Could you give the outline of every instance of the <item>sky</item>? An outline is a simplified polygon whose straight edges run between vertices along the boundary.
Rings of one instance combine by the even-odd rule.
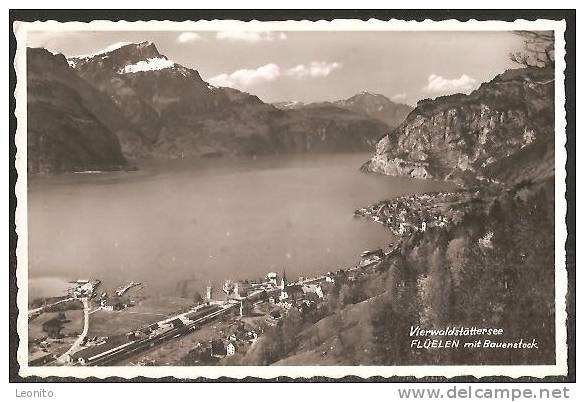
[[[519,67],[508,59],[508,53],[522,49],[522,39],[510,32],[468,32],[380,31],[376,32],[334,31],[309,32],[289,31],[204,31],[200,32],[148,31],[88,31],[84,32],[29,32],[28,46],[40,47],[69,56],[92,53],[116,43],[150,41],[154,42],[159,52],[178,64],[198,70],[203,79],[217,86],[230,86],[258,96],[265,102],[293,101],[312,102],[345,99],[363,91],[382,94],[397,102],[415,105],[418,100],[460,92],[468,93],[507,69]]]

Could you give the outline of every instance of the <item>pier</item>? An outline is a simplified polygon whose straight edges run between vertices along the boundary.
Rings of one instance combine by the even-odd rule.
[[[140,286],[142,284],[139,282],[133,282],[133,281],[124,286],[120,286],[115,292],[116,295],[120,297],[120,296],[124,295],[127,291],[134,287]]]

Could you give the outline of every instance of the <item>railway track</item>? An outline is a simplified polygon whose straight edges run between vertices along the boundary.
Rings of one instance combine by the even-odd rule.
[[[181,337],[194,330],[199,328],[203,325],[227,313],[237,307],[236,305],[230,305],[199,318],[192,322],[182,327],[174,328],[155,337],[140,339],[124,345],[119,346],[109,351],[103,352],[103,355],[84,365],[88,366],[105,366],[113,364],[154,347],[175,338]],[[179,315],[172,318],[177,318],[181,315]]]

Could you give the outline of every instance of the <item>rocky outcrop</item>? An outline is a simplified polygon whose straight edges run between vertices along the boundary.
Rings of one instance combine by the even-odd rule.
[[[459,94],[420,101],[402,124],[381,139],[377,144],[375,155],[361,167],[364,171],[386,174],[464,181],[491,175],[492,167],[507,159],[512,159],[519,153],[531,155],[531,150],[546,148],[554,136],[554,78],[552,69],[526,68],[507,71],[468,95]]]
[[[130,138],[136,135],[132,128],[125,120],[115,105],[104,95],[78,76],[69,66],[63,55],[55,55],[44,49],[27,49],[27,160],[29,173],[52,173],[91,170],[116,170],[127,166],[118,138]]]
[[[383,122],[339,108],[321,108],[309,111],[293,110],[281,110],[263,102],[256,96],[229,88],[215,87],[202,80],[198,72],[175,63],[160,53],[151,41],[136,44],[128,44],[93,55],[70,58],[69,63],[79,74],[114,101],[124,115],[141,133],[141,143],[120,138],[126,156],[131,159],[139,159],[143,157],[168,158],[214,155],[252,155],[313,152],[346,152],[370,150],[375,142],[389,129]]]
[[[402,158],[389,156],[385,151],[387,148],[389,140],[388,136],[384,136],[376,145],[376,152],[369,162],[362,167],[363,170],[393,176],[408,176],[416,178],[429,178],[428,163],[424,160],[406,160]]]

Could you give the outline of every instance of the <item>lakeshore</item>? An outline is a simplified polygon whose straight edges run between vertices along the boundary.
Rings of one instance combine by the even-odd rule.
[[[461,190],[449,192],[433,192],[421,194],[414,194],[381,201],[371,205],[357,209],[353,215],[357,217],[366,217],[386,227],[396,236],[405,236],[420,232],[424,232],[428,229],[435,228],[447,228],[461,223],[466,213],[482,204],[489,205],[495,196],[489,187],[484,187],[480,189]]]
[[[44,308],[55,309],[58,305],[73,306],[84,313],[70,323],[72,313],[66,309],[53,319],[49,333],[36,332],[29,345],[31,359],[37,364],[109,365],[113,364],[160,365],[237,364],[266,332],[278,326],[292,312],[312,321],[327,317],[327,308],[343,287],[365,281],[400,254],[400,238],[411,234],[413,230],[398,230],[390,223],[403,221],[402,226],[414,229],[416,214],[438,212],[428,206],[442,201],[441,219],[460,196],[458,192],[438,192],[433,190],[454,187],[446,183],[365,175],[343,166],[344,157],[334,156],[331,164],[323,165],[323,160],[310,158],[287,159],[283,166],[271,159],[246,162],[244,171],[236,171],[235,179],[245,175],[269,186],[285,175],[288,185],[262,194],[275,194],[280,205],[267,207],[268,200],[250,199],[254,206],[242,204],[246,197],[238,197],[238,203],[228,210],[221,192],[216,192],[218,213],[205,228],[210,231],[215,227],[229,228],[216,242],[227,244],[238,238],[238,231],[221,214],[233,217],[237,223],[254,208],[264,205],[253,218],[260,229],[294,242],[276,253],[272,250],[280,244],[265,238],[266,232],[255,239],[249,236],[244,244],[238,244],[239,265],[252,257],[258,267],[264,266],[265,272],[247,269],[250,274],[225,270],[225,266],[214,272],[209,269],[221,262],[232,264],[224,251],[204,251],[210,257],[200,262],[200,256],[178,250],[169,258],[168,265],[200,263],[199,274],[179,275],[173,290],[160,292],[161,272],[127,270],[136,263],[127,259],[116,273],[117,282],[109,275],[74,281],[66,295],[34,300],[31,305],[37,305],[30,320],[33,328],[43,324]],[[183,188],[193,186],[191,172],[179,163],[179,169],[151,175],[143,171],[127,185],[143,187],[178,178]],[[366,205],[372,191],[378,200],[385,191],[380,183],[396,183],[386,204],[357,209],[356,213],[386,224],[379,228],[351,217],[352,206]],[[113,177],[97,175],[87,176],[97,184],[111,195],[119,188],[119,173]],[[367,184],[350,192],[349,199],[336,206],[341,198],[336,189],[346,189],[349,171],[357,176],[348,180]],[[214,182],[223,188],[234,172],[213,170]],[[279,220],[288,215],[285,231],[278,233],[266,226],[277,216]],[[114,254],[124,252],[129,243],[116,236]],[[181,230],[183,242],[193,236],[207,244],[191,227],[190,231]],[[311,191],[313,202],[298,192],[299,185]],[[321,236],[316,242],[327,242],[320,246],[304,238],[308,234]],[[325,181],[340,180],[343,174],[343,181],[333,187],[325,185]],[[195,180],[208,186],[213,184],[203,176]],[[302,223],[309,216],[318,229]],[[306,173],[311,173],[313,182],[306,182]],[[66,179],[60,178],[61,186],[68,188]],[[266,244],[262,251],[252,244]],[[315,207],[325,207],[327,212],[319,212]],[[151,235],[156,232],[145,232],[137,236]],[[266,264],[266,253],[272,257]],[[301,229],[303,236],[294,236]],[[337,245],[326,244],[334,239]],[[198,219],[196,227],[204,225]]]
[[[77,331],[32,339],[29,345],[36,364],[67,365],[237,365],[258,354],[257,350],[274,341],[275,330],[282,331],[288,321],[300,319],[306,322],[319,322],[347,303],[356,303],[369,296],[354,294],[361,287],[376,287],[394,261],[401,261],[402,239],[409,239],[415,234],[430,231],[446,231],[459,224],[470,210],[486,209],[492,201],[491,188],[466,189],[400,194],[355,210],[354,217],[365,217],[381,224],[383,241],[371,242],[373,249],[362,249],[352,257],[345,257],[346,264],[331,263],[324,269],[312,263],[302,271],[311,273],[303,275],[291,263],[291,256],[287,252],[278,264],[268,266],[269,272],[261,276],[255,273],[249,276],[227,274],[222,279],[212,275],[179,281],[172,298],[149,291],[154,278],[124,276],[125,282],[113,283],[99,279],[72,281],[73,287],[66,296],[50,298],[42,303],[54,309],[61,304],[67,306],[77,301],[77,308],[84,307],[84,315]],[[54,319],[58,327],[64,326],[70,318],[61,316]],[[35,308],[32,322],[44,313],[43,306]],[[288,329],[283,336],[295,336],[296,330]],[[346,208],[345,217],[358,224],[360,219],[352,219]],[[490,238],[481,240],[489,247]],[[374,292],[385,292],[382,287]],[[370,228],[376,226],[363,222]],[[334,251],[324,250],[326,255]],[[278,265],[287,268],[274,269]],[[335,307],[338,299],[341,307]]]
[[[71,282],[73,286],[68,292],[71,297],[38,308],[28,317],[32,323],[64,301],[80,300],[84,309],[83,328],[79,335],[72,333],[61,334],[64,322],[69,322],[65,315],[66,309],[62,309],[59,318],[52,318],[54,325],[50,327],[43,321],[43,330],[48,332],[48,336],[38,336],[29,341],[29,355],[32,365],[101,365],[124,364],[153,365],[162,363],[149,356],[156,350],[189,335],[196,340],[185,350],[184,345],[174,351],[172,364],[219,364],[222,359],[244,354],[268,328],[275,326],[292,311],[302,315],[315,314],[332,288],[374,271],[393,251],[363,251],[359,265],[343,268],[314,277],[300,277],[290,282],[284,271],[281,276],[275,272],[268,273],[262,281],[234,281],[226,280],[222,288],[225,298],[213,299],[214,291],[211,285],[207,286],[205,297],[188,304],[179,310],[166,314],[153,311],[137,311],[134,307],[141,303],[133,300],[132,291],[140,285],[135,282],[120,286],[111,296],[98,292],[100,280],[79,280]],[[142,314],[144,318],[140,325],[135,321],[120,326],[117,319],[127,317],[133,314]],[[96,326],[95,320],[107,320],[109,325],[97,331],[88,329]],[[121,289],[128,294],[125,302],[121,301]],[[158,315],[163,317],[152,322],[153,315]]]
[[[287,269],[290,275],[314,275],[338,266],[355,265],[362,250],[385,247],[395,237],[383,227],[352,217],[352,211],[373,202],[398,196],[452,189],[455,185],[409,178],[367,175],[355,169],[369,154],[271,156],[269,157],[176,161],[168,166],[154,163],[142,166],[135,172],[107,172],[102,174],[37,177],[29,181],[29,295],[36,298],[59,277],[64,281],[79,278],[100,278],[104,289],[112,290],[131,281],[143,282],[149,295],[188,297],[196,290],[202,292],[208,281],[220,287],[224,279],[262,278],[266,272]]]

